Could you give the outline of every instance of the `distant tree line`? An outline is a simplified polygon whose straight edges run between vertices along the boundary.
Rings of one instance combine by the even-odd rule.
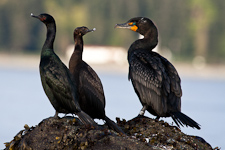
[[[225,19],[223,19],[222,14],[225,14],[225,4],[223,0],[211,1],[213,0],[188,0],[184,1],[176,0],[125,0],[69,0],[65,1],[57,0],[52,1],[38,0],[27,0],[19,1],[13,0],[9,1],[5,0],[0,0],[0,51],[19,52],[39,52],[46,36],[46,30],[40,22],[30,17],[31,12],[37,15],[43,12],[49,13],[55,18],[57,26],[57,32],[55,45],[55,49],[59,50],[63,53],[68,45],[73,44],[73,30],[79,26],[86,26],[90,28],[97,28],[96,32],[85,36],[85,44],[98,45],[107,45],[128,47],[139,36],[132,31],[120,30],[114,30],[115,23],[124,23],[131,18],[137,16],[144,16],[150,18],[157,25],[159,33],[159,40],[160,48],[165,49],[170,49],[177,59],[190,60],[197,55],[205,57],[210,62],[224,62],[225,58]]]

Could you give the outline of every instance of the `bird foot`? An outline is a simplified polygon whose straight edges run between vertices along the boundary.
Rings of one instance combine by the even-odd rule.
[[[159,121],[160,117],[156,117],[155,120],[157,123]]]
[[[53,118],[58,119],[59,119],[58,112],[56,111],[54,116],[53,117]]]

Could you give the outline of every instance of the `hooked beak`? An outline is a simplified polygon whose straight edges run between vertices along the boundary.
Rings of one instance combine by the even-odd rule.
[[[114,28],[120,28],[131,29],[132,25],[131,27],[128,23],[125,23],[121,24],[116,24]]]
[[[94,29],[88,30],[88,32],[92,32],[96,31],[96,28],[92,28]]]
[[[129,22],[121,24],[116,24],[114,28],[118,28],[129,29],[136,32],[138,28],[136,25],[129,25]]]
[[[33,17],[39,19],[39,17],[34,15],[35,14],[31,13],[31,17]]]

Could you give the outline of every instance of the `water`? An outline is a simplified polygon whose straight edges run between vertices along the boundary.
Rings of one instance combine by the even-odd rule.
[[[38,70],[28,70],[8,69],[0,68],[0,116],[1,120],[0,137],[0,149],[4,148],[4,142],[9,142],[23,127],[26,123],[30,126],[35,126],[43,119],[54,115],[55,111],[48,100],[42,88]],[[198,130],[190,128],[180,128],[185,134],[201,136],[214,147],[218,146],[224,148],[225,148],[225,131],[224,127],[225,121],[224,117],[225,113],[225,91],[224,93],[225,85],[225,81],[217,79],[209,80],[204,79],[182,78],[182,83],[183,94],[182,101],[182,112],[189,116],[200,124],[202,129]],[[114,120],[118,117],[128,120],[136,116],[139,112],[141,108],[141,105],[136,95],[130,82],[128,83],[127,74],[117,73],[105,73],[103,72],[99,74],[103,84],[106,98],[106,112],[107,116]],[[167,122],[172,123],[172,119],[162,118]],[[146,113],[147,116],[154,117],[147,112]]]

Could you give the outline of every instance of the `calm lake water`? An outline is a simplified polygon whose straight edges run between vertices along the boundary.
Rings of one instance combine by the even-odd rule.
[[[26,123],[30,126],[34,126],[44,119],[54,115],[55,112],[43,90],[41,84],[38,70],[30,70],[8,69],[0,68],[0,116],[1,120],[0,137],[0,149],[5,148],[3,142],[9,142],[23,127]],[[206,79],[184,78],[181,77],[182,81],[183,96],[182,99],[182,112],[189,116],[201,125],[201,130],[198,130],[190,128],[180,128],[185,133],[191,135],[196,135],[203,138],[214,147],[218,146],[225,150],[225,131],[224,127],[225,121],[225,81],[217,79]],[[127,74],[119,73],[113,73],[100,72],[99,75],[103,83],[106,99],[106,112],[107,116],[115,121],[115,117],[119,117],[128,120],[136,116],[139,112],[141,108],[141,105],[135,93],[131,84],[127,78]],[[172,119],[160,118],[169,123],[173,123]],[[146,112],[145,116],[155,117]],[[97,122],[101,123],[103,122],[99,121]]]

